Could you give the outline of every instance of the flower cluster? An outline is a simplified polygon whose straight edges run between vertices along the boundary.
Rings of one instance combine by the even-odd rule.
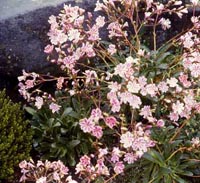
[[[52,16],[48,19],[51,26],[48,35],[51,43],[43,50],[51,56],[51,61],[57,64],[66,72],[66,76],[56,77],[45,77],[32,73],[23,72],[23,76],[19,77],[20,93],[27,99],[33,102],[37,109],[41,109],[43,105],[47,102],[52,113],[59,113],[61,106],[57,100],[49,94],[35,88],[46,81],[56,81],[56,91],[68,91],[67,95],[77,97],[80,102],[82,98],[92,101],[90,111],[79,119],[79,124],[82,131],[91,135],[95,141],[94,146],[97,151],[90,155],[83,155],[76,167],[76,173],[82,178],[90,182],[101,176],[110,177],[113,173],[116,175],[124,172],[125,166],[139,160],[151,148],[155,148],[156,141],[151,139],[151,127],[164,128],[168,125],[174,125],[179,132],[185,124],[183,120],[187,120],[200,113],[199,90],[198,80],[200,76],[199,31],[200,24],[199,17],[194,15],[191,19],[192,27],[183,34],[177,36],[162,47],[158,49],[156,34],[157,29],[169,30],[172,24],[169,16],[174,15],[180,18],[188,12],[182,1],[175,1],[171,0],[164,4],[150,0],[141,1],[123,0],[103,0],[103,2],[97,1],[95,11],[102,11],[108,16],[99,16],[94,20],[92,14],[76,6],[66,5],[58,16]],[[139,35],[142,28],[146,29],[150,26],[153,39],[153,48],[147,49],[141,40],[143,37]],[[43,171],[45,164],[31,165],[24,162],[21,166],[24,174],[22,180],[26,180],[28,169],[36,167]],[[100,36],[100,29],[106,29],[108,41],[104,41]],[[193,146],[197,146],[199,142],[199,137],[191,139]],[[60,177],[59,181],[68,173],[60,175],[59,171],[50,177]],[[114,144],[106,142],[107,134],[111,134],[110,138],[114,140]],[[173,49],[180,47],[184,48],[177,53]],[[71,183],[74,181],[68,176],[65,180]],[[193,7],[197,5],[196,1],[192,1]],[[48,165],[49,169],[57,170]],[[40,178],[45,179],[43,174]]]
[[[24,160],[19,165],[20,168],[23,175],[21,177],[20,182],[33,181],[34,181],[37,183],[46,183],[50,182],[63,183],[77,183],[74,179],[73,181],[71,177],[68,173],[69,169],[60,161],[61,160],[52,162],[46,160],[45,162],[39,161],[38,160],[36,164],[33,160],[31,160],[28,162]]]

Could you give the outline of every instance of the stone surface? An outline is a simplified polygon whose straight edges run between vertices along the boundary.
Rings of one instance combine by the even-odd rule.
[[[62,3],[68,1],[66,0],[1,0],[0,3],[0,10],[1,14],[0,16],[0,20],[7,19],[11,17],[14,17],[20,14],[23,14],[28,12],[31,11],[35,10],[39,8],[43,8],[47,6],[55,6]]]

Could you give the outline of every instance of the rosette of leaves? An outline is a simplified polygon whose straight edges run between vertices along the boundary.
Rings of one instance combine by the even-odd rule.
[[[199,149],[191,148],[191,142],[186,134],[186,127],[177,135],[177,137],[172,140],[177,131],[177,129],[173,126],[169,126],[164,128],[153,127],[151,134],[152,138],[157,142],[156,148],[150,150],[146,153],[143,156],[140,160],[126,167],[125,176],[120,177],[116,179],[116,183],[122,181],[125,183],[170,183],[176,182],[177,183],[196,183],[200,181],[200,175],[199,177],[200,169],[200,160],[199,162],[200,153]],[[195,137],[198,134],[194,133]]]
[[[82,97],[81,102],[78,98],[72,97],[66,97],[65,94],[61,92],[56,92],[55,96],[58,103],[61,107],[58,112],[54,113],[50,110],[48,105],[46,104],[39,110],[34,107],[26,107],[27,112],[32,115],[31,125],[34,132],[34,149],[38,152],[42,159],[55,160],[59,160],[72,166],[74,166],[79,159],[80,155],[86,154],[91,151],[93,140],[90,135],[83,132],[80,128],[79,124],[79,120],[87,116],[90,110],[91,106],[91,101],[85,100]],[[58,98],[64,98],[64,100],[60,99]]]
[[[6,96],[5,90],[0,92],[0,146],[0,183],[1,181],[5,182],[5,179],[9,179],[9,180],[13,179],[14,170],[17,166],[18,168],[18,163],[23,160],[28,158],[29,156],[30,151],[32,147],[32,138],[33,132],[29,126],[29,121],[24,119],[24,115],[22,110],[20,104],[16,103],[14,103],[7,97]]]

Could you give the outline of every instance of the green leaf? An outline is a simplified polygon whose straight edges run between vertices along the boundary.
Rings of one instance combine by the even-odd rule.
[[[160,155],[161,154],[156,151],[152,149],[150,150],[142,156],[144,157],[144,158],[157,164],[159,164],[159,166],[163,166],[164,168],[165,165],[164,158]]]
[[[24,108],[27,112],[33,116],[37,113],[37,111],[30,107],[24,107]]]
[[[79,144],[80,144],[80,140],[73,140],[69,142],[68,145],[72,148],[73,148]]]
[[[181,171],[177,171],[177,175],[178,174],[186,176],[193,176],[193,173],[190,171],[183,170]]]
[[[53,127],[57,127],[61,126],[60,122],[56,122],[53,126]]]
[[[76,162],[73,156],[71,155],[72,156],[68,156],[68,159],[70,166],[74,166],[76,163]]]
[[[73,110],[71,107],[67,107],[64,111],[62,115],[61,114],[61,119],[62,119],[69,115]]]
[[[168,68],[169,67],[168,64],[160,64],[156,67],[159,69],[163,69],[163,70]]]
[[[175,174],[176,175],[172,175],[172,178],[178,182],[179,183],[188,183],[183,179],[179,177],[179,176]]]
[[[81,150],[83,153],[84,154],[88,154],[89,150],[88,151],[88,147],[86,143],[81,143],[81,147],[80,145]]]
[[[80,105],[76,99],[74,98],[72,98],[72,103],[74,108],[78,113],[80,110]]]
[[[77,113],[73,111],[68,115],[76,119],[80,119],[80,115]]]

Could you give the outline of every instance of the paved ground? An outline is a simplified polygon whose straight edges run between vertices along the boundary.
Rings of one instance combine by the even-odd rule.
[[[17,15],[26,13],[37,9],[49,6],[56,6],[61,3],[69,1],[70,0],[0,0],[0,20],[3,20],[8,18],[17,16]],[[73,1],[79,2],[83,1],[81,0],[75,0]]]

